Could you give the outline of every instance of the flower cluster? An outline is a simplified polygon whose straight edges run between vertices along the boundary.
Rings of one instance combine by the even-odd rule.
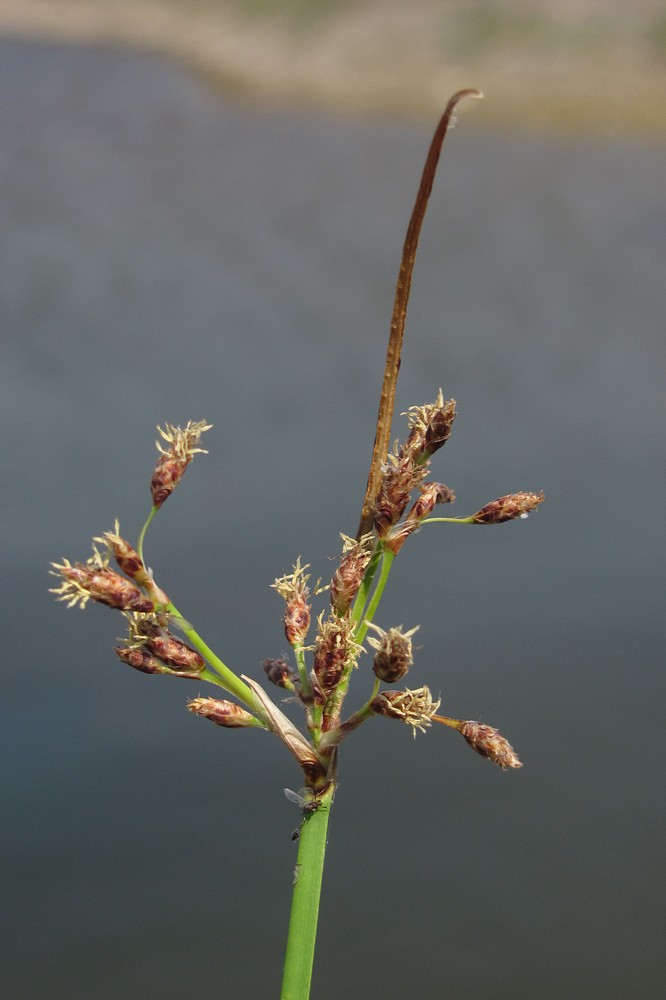
[[[62,563],[53,563],[53,575],[60,579],[60,585],[50,591],[70,607],[77,606],[84,608],[90,599],[122,612],[128,624],[128,634],[122,646],[114,648],[121,661],[143,673],[168,674],[186,678],[201,678],[207,665],[201,654],[171,633],[167,625],[179,622],[166,593],[156,584],[151,571],[145,566],[141,553],[121,536],[118,520],[113,529],[93,540],[93,555],[84,563],[71,563],[65,558]],[[158,427],[158,432],[169,445],[168,451],[158,442],[159,458],[151,479],[153,509],[147,523],[179,483],[194,454],[204,452],[198,446],[202,433],[211,427],[203,421],[188,424],[185,429],[166,425],[165,431]],[[112,556],[120,573],[110,567]]]
[[[396,443],[383,468],[378,492],[373,508],[373,530],[355,540],[343,535],[342,553],[328,589],[332,611],[328,617],[317,617],[317,633],[310,647],[305,645],[313,613],[307,571],[299,559],[291,572],[272,584],[285,602],[283,622],[285,638],[294,651],[295,669],[283,658],[264,661],[268,679],[293,693],[305,712],[306,728],[325,767],[342,740],[370,717],[382,716],[402,721],[416,731],[425,731],[433,720],[456,727],[475,751],[503,768],[522,766],[510,746],[493,727],[436,715],[440,703],[427,687],[379,690],[381,683],[394,684],[403,679],[413,665],[412,637],[417,629],[380,628],[373,621],[392,562],[406,541],[425,523],[445,521],[463,524],[497,524],[527,515],[541,503],[544,494],[520,492],[495,500],[468,517],[433,518],[435,506],[455,502],[454,492],[442,483],[427,480],[431,459],[450,437],[456,412],[454,400],[446,400],[440,390],[434,403],[413,408],[408,412],[409,432],[403,444]],[[377,636],[367,636],[367,643],[374,651],[372,670],[375,678],[372,693],[363,707],[346,719],[341,715],[352,669],[357,666],[364,651],[363,642],[370,628]],[[308,669],[305,656],[312,651],[314,664]]]
[[[226,728],[258,727],[272,731],[296,757],[315,800],[333,781],[337,748],[343,739],[369,718],[382,716],[404,722],[415,733],[427,731],[433,720],[458,730],[475,751],[503,768],[522,766],[511,746],[492,726],[436,715],[440,702],[427,687],[380,690],[381,685],[399,683],[414,665],[412,638],[419,626],[403,631],[401,627],[381,628],[373,622],[393,561],[407,539],[425,523],[445,521],[469,524],[497,524],[527,515],[543,501],[543,494],[520,492],[494,500],[467,518],[432,518],[436,505],[454,502],[453,490],[441,483],[427,480],[431,459],[450,437],[455,414],[455,401],[444,399],[441,389],[434,403],[409,410],[409,433],[403,445],[397,443],[384,466],[374,507],[373,530],[356,539],[342,535],[342,551],[328,587],[314,587],[314,596],[328,589],[330,612],[318,614],[315,638],[307,645],[313,614],[309,567],[298,559],[291,572],[274,581],[273,587],[284,602],[283,633],[294,654],[294,666],[283,656],[263,661],[267,680],[290,693],[303,709],[307,737],[295,727],[255,681],[238,677],[213,654],[190,625],[182,619],[145,564],[142,555],[143,531],[136,549],[120,535],[119,524],[94,540],[93,554],[87,562],[53,564],[61,583],[53,592],[70,607],[96,600],[122,612],[128,624],[128,636],[114,651],[121,661],[142,673],[169,675],[215,683],[244,703],[200,697],[190,701],[189,710]],[[146,526],[180,481],[193,456],[204,451],[199,445],[201,434],[211,426],[200,420],[182,429],[168,425],[159,432],[168,449],[158,442],[159,458],[151,478],[152,509]],[[351,675],[363,656],[365,637],[373,655],[370,695],[361,709],[344,719],[343,709]],[[173,625],[185,632],[190,644],[172,633]],[[120,572],[109,567],[112,556]]]
[[[444,445],[450,436],[456,413],[454,400],[445,401],[440,388],[436,401],[432,404],[419,407],[412,407],[408,413],[410,432],[403,446],[396,444],[384,469],[379,492],[374,507],[374,526],[377,534],[396,554],[410,533],[418,527],[419,520],[433,509],[436,503],[453,502],[453,493],[441,484],[422,485],[427,475],[431,456]],[[413,491],[418,486],[421,490],[421,500],[422,512],[414,506],[406,519],[412,525],[409,529],[396,532],[395,528],[406,509]]]
[[[128,635],[123,646],[113,648],[121,661],[142,672],[170,674],[186,678],[195,679],[200,678],[205,669],[205,661],[201,654],[171,633],[165,623],[164,615],[153,613],[124,613],[129,623]]]

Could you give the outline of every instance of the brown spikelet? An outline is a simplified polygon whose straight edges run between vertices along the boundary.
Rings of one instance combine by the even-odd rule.
[[[423,731],[431,725],[431,721],[439,706],[440,700],[434,701],[430,689],[425,686],[420,689],[399,691],[393,690],[384,691],[372,700],[371,705],[373,713],[400,720],[413,727],[414,737],[417,729]]]
[[[284,619],[285,634],[288,641],[293,647],[301,647],[304,643],[309,629],[311,613],[309,601],[309,589],[307,585],[309,577],[306,572],[308,565],[302,566],[299,558],[293,568],[293,572],[275,580],[272,586],[283,598],[286,604]]]
[[[148,612],[154,609],[155,603],[147,598],[138,588],[105,565],[98,565],[94,559],[87,564],[79,563],[71,565],[67,559],[61,564],[52,564],[56,571],[55,575],[59,575],[64,579],[59,587],[50,591],[70,607],[78,605],[83,608],[89,599],[116,609]]]
[[[378,639],[368,637],[367,641],[376,651],[373,663],[373,671],[378,678],[386,683],[395,683],[407,674],[413,662],[411,636],[418,630],[418,626],[406,632],[401,632],[401,627],[391,628],[386,631],[372,624],[368,626],[378,633]]]
[[[356,656],[360,647],[353,642],[352,635],[356,624],[349,618],[340,618],[334,615],[325,622],[320,621],[319,631],[314,653],[314,674],[319,686],[323,692],[327,693],[337,686],[351,658]]]
[[[331,604],[338,615],[344,615],[350,608],[358,593],[366,570],[372,556],[372,534],[367,534],[357,541],[343,535],[343,553],[338,567],[331,582],[330,593]]]
[[[230,701],[199,697],[188,702],[188,710],[195,714],[208,719],[220,726],[227,728],[242,728],[259,727],[264,728],[262,723],[253,715],[238,705]]]
[[[475,524],[497,524],[521,517],[527,517],[529,512],[537,508],[545,499],[543,491],[538,493],[526,492],[519,492],[501,497],[487,504],[473,515],[472,519]]]
[[[519,768],[523,766],[520,760],[510,744],[495,728],[473,721],[469,720],[460,722],[456,727],[471,747],[482,756],[490,760],[501,768]]]
[[[294,690],[297,678],[287,660],[283,658],[268,658],[263,661],[262,665],[267,676],[270,681],[277,686],[289,690]]]
[[[158,432],[169,447],[165,448],[159,441],[155,442],[160,455],[151,479],[151,493],[154,507],[160,507],[170,495],[179,483],[194,455],[207,452],[198,446],[203,433],[213,427],[202,420],[197,422],[189,421],[185,428],[177,427],[167,424],[164,429],[157,427]]]
[[[437,504],[446,503],[452,503],[455,499],[454,492],[443,483],[425,483],[421,488],[421,493],[403,520],[389,529],[383,540],[384,546],[396,555],[400,550],[409,536],[418,529],[423,519],[431,513]]]

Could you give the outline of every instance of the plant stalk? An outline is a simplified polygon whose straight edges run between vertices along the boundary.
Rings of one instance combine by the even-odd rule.
[[[372,528],[374,506],[379,491],[383,466],[387,458],[393,414],[397,379],[401,361],[402,346],[414,264],[421,230],[443,143],[452,120],[457,104],[467,96],[479,98],[483,96],[477,89],[464,89],[453,95],[449,101],[435,131],[426,159],[420,183],[405,239],[396,287],[385,366],[370,469],[356,538],[359,539]]]
[[[291,911],[280,1000],[308,1000],[310,993],[320,899],[328,825],[334,790],[333,784],[322,797],[315,811],[304,813],[300,832],[298,856],[295,868]]]
[[[391,550],[387,549],[381,549],[381,565],[379,578],[376,585],[375,590],[367,607],[364,617],[356,631],[355,636],[355,641],[362,643],[368,630],[368,623],[372,622],[375,613],[382,597],[395,556]]]

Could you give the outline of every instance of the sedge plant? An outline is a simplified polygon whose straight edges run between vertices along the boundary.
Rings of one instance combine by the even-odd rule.
[[[310,589],[308,569],[298,558],[291,571],[272,584],[284,604],[284,630],[293,657],[268,659],[263,664],[266,681],[282,690],[284,699],[299,707],[301,726],[296,725],[258,680],[238,674],[213,651],[155,579],[144,558],[145,531],[182,478],[211,426],[204,421],[159,428],[158,459],[151,478],[152,508],[134,547],[121,535],[118,524],[93,541],[93,555],[85,562],[52,564],[60,582],[53,592],[69,606],[85,606],[90,599],[116,609],[126,618],[127,638],[114,651],[122,662],[139,671],[206,682],[228,697],[194,697],[188,704],[189,711],[226,729],[254,727],[271,732],[290,752],[301,771],[302,793],[286,792],[302,809],[289,926],[281,991],[281,1000],[308,1000],[310,991],[328,824],[336,789],[340,746],[350,734],[374,716],[407,724],[414,736],[437,723],[458,731],[473,750],[501,768],[520,768],[522,763],[507,740],[493,726],[439,714],[440,702],[426,686],[407,687],[404,681],[413,663],[412,637],[417,629],[381,628],[374,622],[395,559],[409,537],[427,524],[490,525],[525,517],[543,501],[543,493],[519,492],[495,499],[467,517],[441,517],[433,512],[456,499],[451,488],[430,478],[431,460],[451,436],[456,404],[439,391],[434,402],[409,409],[407,438],[388,449],[412,273],[420,231],[442,146],[458,101],[467,96],[481,97],[477,90],[461,90],[450,99],[432,140],[406,236],[397,284],[372,459],[356,537],[342,536],[341,554],[329,586]],[[366,702],[351,715],[344,714],[346,698],[354,673],[372,682]],[[328,608],[320,611],[313,629],[313,598],[328,591]]]

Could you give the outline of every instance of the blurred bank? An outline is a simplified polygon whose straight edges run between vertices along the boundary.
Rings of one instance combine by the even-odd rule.
[[[247,101],[338,112],[430,120],[450,93],[470,85],[486,92],[488,101],[476,112],[478,123],[569,133],[598,134],[663,134],[666,129],[666,13],[660,0],[549,0],[536,4],[518,0],[376,0],[317,2],[298,0],[120,0],[4,0],[0,6],[0,36],[107,46],[131,46],[147,52],[172,55],[193,67],[217,90]]]

